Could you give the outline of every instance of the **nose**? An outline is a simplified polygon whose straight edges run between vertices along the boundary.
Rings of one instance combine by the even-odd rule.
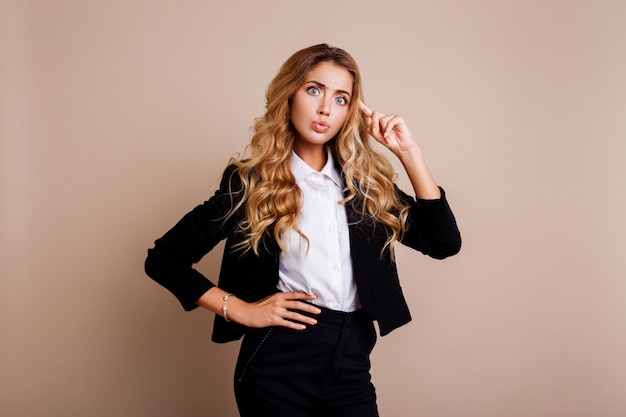
[[[325,96],[321,98],[321,101],[318,110],[318,114],[321,115],[329,115],[330,111],[330,98]]]

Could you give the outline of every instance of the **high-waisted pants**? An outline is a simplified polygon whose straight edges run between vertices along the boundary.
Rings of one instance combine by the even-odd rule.
[[[359,311],[347,313],[322,308],[322,313],[314,316],[319,323],[307,326],[306,330],[294,330],[279,326],[259,329],[250,329],[244,336],[235,372],[235,394],[240,415],[246,417],[377,417],[376,395],[370,374],[370,354],[376,342],[376,334],[372,320]]]

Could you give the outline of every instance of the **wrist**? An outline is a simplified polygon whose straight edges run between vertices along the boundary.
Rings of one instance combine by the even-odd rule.
[[[222,298],[223,302],[224,302],[222,306],[222,315],[224,319],[228,322],[232,322],[231,317],[229,317],[229,313],[228,308],[229,310],[229,305],[228,301],[232,298],[236,297],[237,296],[231,293],[227,293],[229,294],[225,294]]]
[[[227,315],[228,321],[237,323],[245,326],[249,326],[250,324],[247,318],[249,315],[247,311],[250,304],[233,295],[231,295],[228,300],[224,304],[227,308]]]
[[[398,151],[396,155],[400,161],[404,166],[412,166],[420,163],[423,159],[421,151],[418,145],[416,143],[414,146],[408,149]]]

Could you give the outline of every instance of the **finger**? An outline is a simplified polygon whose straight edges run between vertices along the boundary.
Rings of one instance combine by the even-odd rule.
[[[288,311],[283,314],[283,319],[295,322],[306,324],[313,325],[317,324],[317,319],[294,311]]]
[[[282,293],[284,297],[285,297],[281,303],[276,305],[278,307],[279,305],[281,309],[288,309],[293,311],[297,310],[307,312],[313,314],[320,314],[321,310],[316,306],[308,302],[316,299],[318,295],[301,292],[291,292],[289,293]]]
[[[284,327],[295,330],[304,330],[306,329],[306,325],[302,323],[299,323],[284,319],[279,322],[275,323],[274,326],[279,326]]]
[[[393,115],[393,117],[392,117],[387,120],[386,121],[385,125],[384,132],[385,137],[389,137],[395,130],[396,133],[400,130],[405,126],[405,122],[403,118],[398,115]]]
[[[386,136],[385,133],[388,129],[389,123],[394,117],[394,115],[385,115],[380,118],[379,125],[380,123],[380,129],[383,134],[383,136]]]
[[[294,301],[289,303],[286,307],[288,309],[292,311],[300,311],[307,312],[313,314],[320,314],[321,310],[316,306],[312,304],[298,301]]]
[[[381,124],[383,133],[383,137],[388,138],[394,128],[402,123],[402,119],[397,115],[390,115],[388,116],[387,116],[381,120]]]
[[[380,120],[384,115],[381,113],[374,111],[370,114],[370,123],[369,128],[370,134],[376,138],[380,136],[381,125],[380,124]]]
[[[313,294],[311,294],[301,291],[295,291],[293,292],[287,292],[281,293],[283,299],[288,300],[313,300],[317,298],[317,295]]]
[[[364,116],[370,117],[372,113],[372,110],[367,106],[365,104],[361,99],[359,102],[359,109],[366,115]]]
[[[269,325],[276,326],[280,326],[285,327],[296,330],[304,330],[307,325],[313,325],[317,324],[317,319],[292,311],[288,310],[284,310],[279,315],[278,312],[270,322]]]

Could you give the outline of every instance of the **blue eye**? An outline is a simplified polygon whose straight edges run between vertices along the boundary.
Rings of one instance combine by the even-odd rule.
[[[348,102],[346,98],[341,96],[336,98],[336,102],[341,105],[346,105]]]
[[[307,89],[307,91],[311,94],[315,95],[319,94],[320,91],[317,87],[313,86],[312,86]]]

